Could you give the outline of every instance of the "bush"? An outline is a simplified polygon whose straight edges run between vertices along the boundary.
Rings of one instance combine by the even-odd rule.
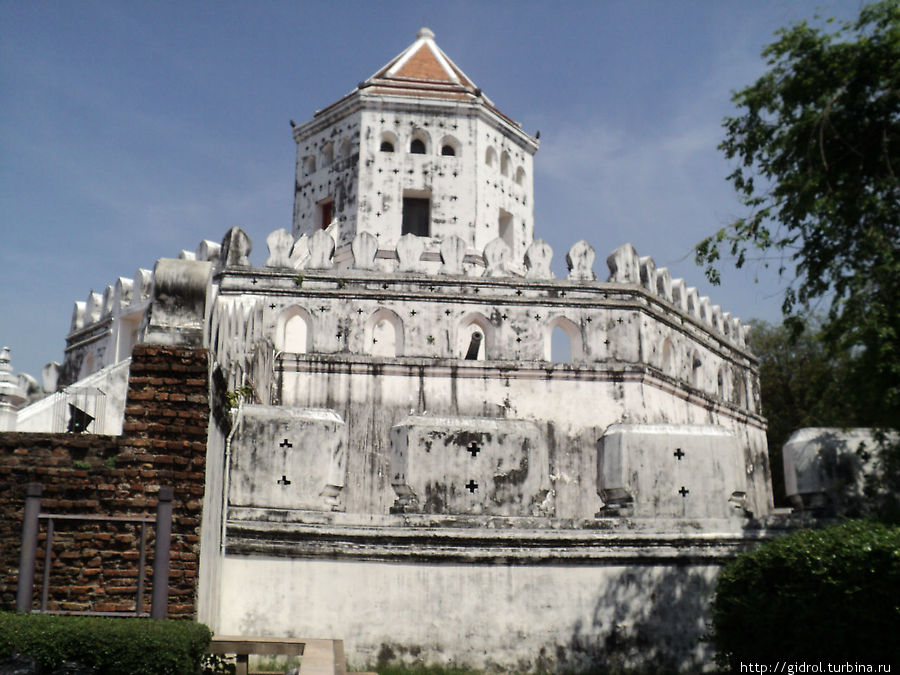
[[[201,659],[209,644],[212,632],[204,625],[182,620],[156,620],[137,618],[110,618],[0,612],[0,661],[15,653],[25,654],[33,657],[47,670],[55,668],[64,662],[77,662],[95,669],[98,675],[193,675],[199,672]]]
[[[752,553],[743,554],[726,566],[719,578],[712,609],[713,639],[718,649],[720,664],[738,672],[741,663],[812,662],[851,662],[866,664],[891,664],[900,662],[900,579],[900,527],[891,528],[867,521],[852,521],[820,530],[805,530],[765,544]]]

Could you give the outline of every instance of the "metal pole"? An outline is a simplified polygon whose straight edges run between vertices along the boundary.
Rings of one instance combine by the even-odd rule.
[[[42,490],[42,485],[38,483],[28,483],[26,490],[26,498],[24,510],[21,548],[17,586],[16,610],[22,612],[30,612],[33,593],[35,562],[39,524],[39,518]]]
[[[167,612],[167,604],[168,600],[171,533],[173,506],[173,487],[160,487],[156,523],[156,537],[153,570],[153,582],[151,606],[151,619],[165,619]]]
[[[141,522],[140,527],[140,540],[138,580],[135,615],[140,616],[143,609],[143,601],[145,582],[145,562],[146,554],[147,526],[147,522]]]
[[[42,612],[47,610],[49,587],[50,570],[52,561],[52,554],[54,530],[54,521],[52,517],[48,519],[46,535],[45,555],[41,596],[41,603],[40,608]]]

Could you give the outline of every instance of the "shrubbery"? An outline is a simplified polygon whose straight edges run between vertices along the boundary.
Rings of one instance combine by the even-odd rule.
[[[182,620],[157,620],[133,618],[108,618],[0,612],[0,662],[14,653],[24,654],[35,658],[47,671],[65,662],[76,662],[92,668],[100,675],[194,675],[199,672],[201,659],[209,644],[212,632],[204,625]]]
[[[853,521],[820,530],[805,530],[766,544],[753,552],[742,555],[727,566],[720,575],[712,609],[713,637],[721,662],[738,672],[740,663],[813,662],[884,664],[900,664],[900,527],[891,528],[867,521]]]

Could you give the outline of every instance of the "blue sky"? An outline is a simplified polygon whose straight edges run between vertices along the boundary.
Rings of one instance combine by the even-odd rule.
[[[584,238],[597,250],[596,273],[605,280],[607,254],[627,240],[736,316],[778,320],[781,284],[772,272],[755,268],[725,274],[721,287],[709,287],[691,256],[692,245],[741,212],[726,178],[730,167],[716,147],[722,137],[721,119],[733,111],[729,93],[752,82],[765,68],[759,54],[778,27],[817,14],[852,19],[860,2],[799,1],[409,2],[56,2],[1,0],[0,15],[0,345],[10,345],[15,369],[38,375],[44,362],[61,361],[73,303],[162,257],[194,249],[202,238],[218,241],[232,224],[242,226],[255,242],[251,261],[260,266],[266,258],[265,235],[279,227],[290,229],[295,152],[288,120],[302,121],[346,93],[411,43],[423,24],[434,30],[438,44],[496,104],[531,133],[541,130],[541,148],[535,158],[535,232],[554,248],[554,268],[561,277],[568,247]]]

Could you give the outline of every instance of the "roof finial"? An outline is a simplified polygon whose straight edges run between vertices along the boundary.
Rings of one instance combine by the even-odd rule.
[[[417,39],[432,39],[436,36],[433,31],[426,27],[422,27],[417,33]]]

